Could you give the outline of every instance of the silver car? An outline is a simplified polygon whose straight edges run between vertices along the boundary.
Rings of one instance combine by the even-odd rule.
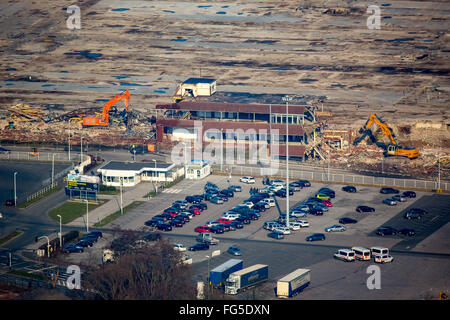
[[[324,231],[329,232],[341,232],[346,231],[346,227],[342,225],[333,225],[324,229],[326,230]]]

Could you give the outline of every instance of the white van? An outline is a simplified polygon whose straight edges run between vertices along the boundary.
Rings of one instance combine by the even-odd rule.
[[[370,248],[371,254],[374,257],[380,255],[387,255],[389,254],[389,250],[388,248],[376,246],[377,247],[372,247]]]
[[[355,253],[353,250],[349,249],[340,249],[334,254],[334,258],[339,259],[345,261],[354,261],[355,259]]]
[[[367,261],[371,259],[371,252],[369,249],[362,247],[352,247],[352,249],[355,253],[355,258],[359,260],[366,261]]]
[[[270,207],[274,207],[275,205],[275,201],[274,199],[266,198],[260,201],[267,203],[268,204],[269,204]]]

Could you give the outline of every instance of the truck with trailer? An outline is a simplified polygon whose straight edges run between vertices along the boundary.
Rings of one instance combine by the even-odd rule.
[[[231,273],[241,270],[243,267],[243,260],[235,259],[229,259],[229,260],[210,271],[209,280],[211,286],[218,288],[220,288],[224,286],[227,279]]]
[[[294,271],[283,277],[277,281],[277,285],[275,289],[277,298],[289,298],[299,293],[310,284],[310,269],[303,269],[301,268]]]
[[[199,234],[198,235],[196,238],[197,241],[201,243],[205,243],[209,245],[215,245],[219,243],[219,240],[212,237],[212,234],[208,232],[204,232]]]
[[[225,293],[231,295],[235,295],[249,288],[257,285],[267,280],[268,280],[268,265],[257,264],[250,267],[231,273],[228,278],[225,285]]]

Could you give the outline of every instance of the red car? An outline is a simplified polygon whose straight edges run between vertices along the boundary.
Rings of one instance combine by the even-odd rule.
[[[192,208],[186,211],[192,212],[194,215],[199,215],[201,214],[201,210],[198,208]]]
[[[206,232],[210,232],[210,228],[205,226],[199,226],[195,228],[194,231],[200,233]]]
[[[170,214],[171,217],[176,217],[178,215],[177,212],[169,210],[165,211],[164,213]]]
[[[232,222],[233,221],[225,218],[219,218],[221,219],[216,220],[221,223],[228,224]]]
[[[327,200],[321,199],[321,203],[325,204],[327,207],[332,207],[333,205],[331,201]]]

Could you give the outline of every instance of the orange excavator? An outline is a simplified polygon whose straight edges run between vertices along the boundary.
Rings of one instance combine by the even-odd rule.
[[[418,149],[413,147],[408,147],[402,146],[398,144],[392,131],[385,122],[380,119],[376,114],[371,114],[367,122],[359,131],[362,135],[354,140],[353,144],[356,146],[367,136],[379,147],[384,149],[384,157],[397,156],[406,157],[410,159],[414,159],[419,157],[420,153]],[[374,122],[380,127],[383,134],[389,138],[390,142],[389,144],[377,141],[370,128]]]
[[[87,116],[83,118],[83,127],[102,126],[109,126],[109,111],[112,106],[124,98],[126,112],[131,112],[130,99],[130,94],[128,90],[122,93],[117,95],[111,99],[104,105],[101,119],[95,116]]]

